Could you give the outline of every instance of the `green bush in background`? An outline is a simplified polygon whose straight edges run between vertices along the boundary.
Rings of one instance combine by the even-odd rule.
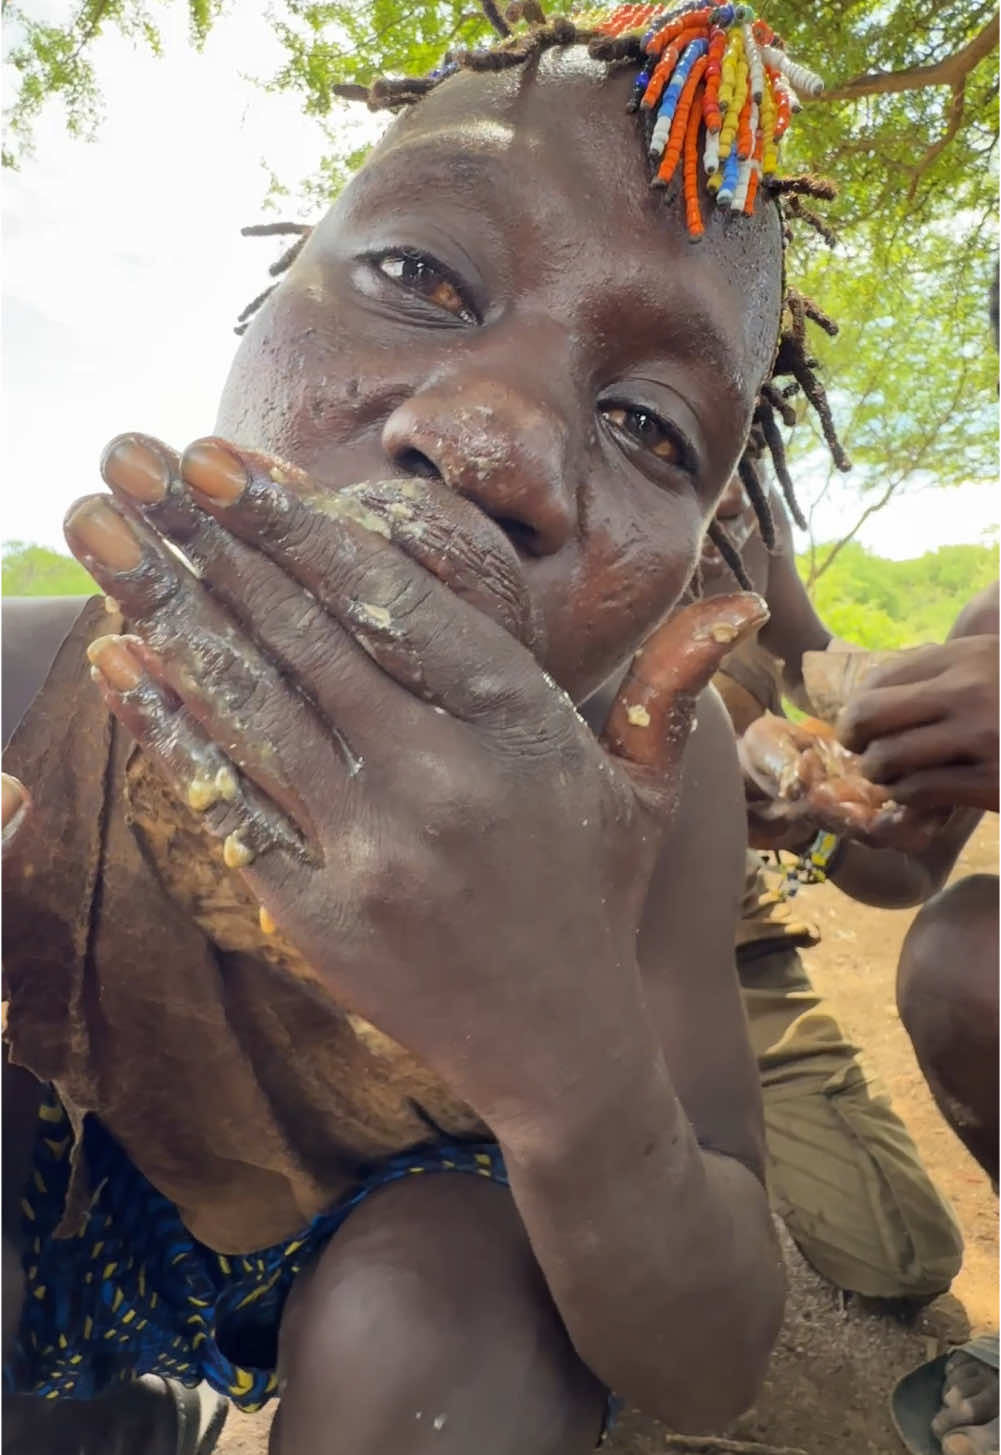
[[[998,576],[998,549],[988,545],[947,545],[913,560],[891,562],[849,542],[816,584],[813,600],[822,619],[834,633],[848,641],[872,649],[898,648],[943,639],[965,603]],[[5,596],[88,595],[96,589],[91,576],[72,559],[44,547],[14,541],[4,546],[2,560],[2,591]],[[806,557],[799,562],[804,578],[807,572]]]
[[[2,595],[7,596],[59,596],[92,595],[97,588],[91,576],[73,559],[44,547],[18,541],[4,543],[2,557]]]
[[[854,644],[872,649],[890,649],[945,639],[962,606],[998,576],[997,548],[986,545],[947,545],[913,560],[893,561],[876,556],[853,542],[843,548],[829,570],[816,582],[812,600],[821,618],[835,634]],[[800,561],[801,573],[806,576],[806,558]]]

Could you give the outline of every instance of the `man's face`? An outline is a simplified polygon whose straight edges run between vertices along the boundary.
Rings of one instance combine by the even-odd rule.
[[[577,50],[547,53],[537,71],[456,76],[403,118],[317,229],[284,284],[247,334],[226,386],[217,429],[237,442],[285,457],[332,491],[358,481],[433,474],[475,503],[513,543],[545,630],[541,664],[580,702],[624,660],[673,605],[693,572],[703,532],[742,449],[755,395],[770,362],[780,307],[780,236],[774,208],[764,206],[753,219],[706,212],[707,235],[697,247],[689,242],[679,200],[649,188],[636,121],[624,111],[633,76],[608,73]]]

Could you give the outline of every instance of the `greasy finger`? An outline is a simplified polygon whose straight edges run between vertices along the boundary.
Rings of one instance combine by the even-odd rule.
[[[324,764],[329,736],[323,732],[312,708],[200,584],[192,572],[169,551],[156,533],[138,517],[126,518],[116,501],[97,495],[78,502],[68,513],[64,529],[71,549],[102,586],[118,602],[128,622],[161,660],[163,676],[213,738],[225,743],[227,752],[294,816],[301,819],[305,810],[302,790],[304,761],[312,762],[307,781],[314,782],[318,764]]]
[[[846,703],[839,714],[835,725],[837,736],[841,743],[853,752],[862,753],[873,739],[936,721],[947,714],[948,703],[933,685],[910,684],[874,688],[868,685]]]
[[[948,647],[940,644],[929,645],[906,649],[894,654],[891,660],[876,668],[866,677],[865,690],[882,690],[890,687],[914,685],[931,680],[947,669],[951,660]]]
[[[240,773],[239,769],[186,712],[180,701],[148,672],[133,637],[109,636],[96,639],[88,649],[93,678],[110,709],[154,762],[181,801],[200,818],[210,835],[223,840],[223,859],[229,868],[243,867],[276,846],[303,858],[307,852],[300,832],[276,806]]]
[[[986,772],[983,766],[970,764],[941,767],[910,773],[893,784],[893,796],[896,801],[918,810],[949,809],[964,807],[987,812],[998,812],[998,774]]]
[[[769,797],[786,799],[797,797],[801,784],[801,760],[803,753],[812,747],[814,739],[796,725],[775,714],[765,713],[751,723],[738,741],[738,756],[745,777]]]
[[[184,477],[212,507],[227,527],[261,550],[306,588],[388,675],[415,696],[433,702],[460,719],[481,718],[500,702],[508,707],[519,694],[540,689],[540,675],[530,654],[492,619],[457,596],[440,578],[393,539],[408,522],[386,518],[349,490],[302,498],[256,464],[261,459],[213,440],[197,442],[181,458]],[[359,713],[368,721],[372,712],[349,683],[335,683],[338,723],[349,738]],[[479,527],[494,531],[499,543],[505,539],[483,516]],[[521,573],[514,552],[512,572]],[[464,533],[458,526],[452,527],[456,539]]]
[[[470,602],[539,656],[542,652],[542,622],[528,591],[517,553],[507,536],[475,504],[437,479],[408,477],[362,482],[331,490],[289,465],[257,452],[241,449],[213,437],[189,445],[180,464],[185,479],[202,502],[220,512],[219,517],[231,530],[270,555],[311,591],[317,586],[316,565],[327,561],[309,550],[310,523],[307,515],[289,512],[288,495],[308,504],[316,516],[311,530],[322,537],[324,520],[346,522],[390,540],[463,599]]]
[[[722,659],[768,619],[768,608],[762,599],[748,592],[698,601],[680,612],[659,628],[636,654],[607,718],[602,740],[609,752],[628,762],[664,775],[680,760],[691,727],[696,699],[715,673]]]
[[[875,783],[893,784],[901,777],[919,770],[948,766],[955,756],[954,735],[943,722],[938,722],[880,737],[870,743],[861,759],[861,770],[867,779]]]
[[[102,459],[102,475],[131,515],[137,510],[156,532],[178,546],[197,570],[200,580],[233,621],[241,623],[269,660],[300,688],[328,723],[332,723],[337,701],[350,693],[369,702],[380,683],[367,656],[350,635],[302,585],[260,551],[247,544],[197,503],[180,475],[180,456],[149,436],[132,434],[119,436],[108,445]],[[304,474],[271,464],[270,470],[304,494],[313,488]],[[406,705],[396,702],[393,717],[404,736],[408,725],[399,719]],[[331,697],[330,684],[337,684],[337,696]]]

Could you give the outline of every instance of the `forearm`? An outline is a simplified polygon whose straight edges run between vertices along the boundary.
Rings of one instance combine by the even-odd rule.
[[[783,1310],[784,1277],[764,1189],[757,1177],[735,1159],[699,1149],[651,1032],[638,1032],[631,1073],[586,1122],[555,1115],[528,1137],[498,1132],[518,1207],[547,1282],[579,1354],[609,1387],[677,1430],[724,1426],[752,1403],[765,1370]]]
[[[852,841],[843,841],[837,859],[827,877],[846,895],[862,903],[885,909],[904,909],[920,905],[941,886],[933,869],[917,856],[892,849],[877,849]]]
[[[981,817],[976,810],[956,809],[928,847],[920,852],[907,852],[891,849],[876,849],[853,841],[844,841],[828,877],[845,893],[860,902],[883,908],[909,908],[922,904],[943,886],[954,866],[960,852]]]

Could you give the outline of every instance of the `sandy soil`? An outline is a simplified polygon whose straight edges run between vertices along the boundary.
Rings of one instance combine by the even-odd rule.
[[[785,1323],[759,1405],[730,1433],[735,1445],[679,1440],[654,1421],[627,1411],[606,1448],[610,1455],[716,1455],[727,1448],[751,1455],[896,1455],[901,1449],[887,1412],[887,1396],[895,1380],[909,1368],[974,1332],[997,1328],[998,1246],[997,1204],[988,1182],[942,1120],[927,1091],[895,1012],[894,980],[899,948],[913,913],[874,910],[851,903],[829,885],[804,891],[809,915],[820,923],[824,941],[804,958],[819,990],[826,995],[889,1089],[934,1178],[955,1206],[966,1240],[965,1264],[951,1291],[908,1324],[849,1305],[806,1266],[790,1242],[785,1245],[790,1272],[790,1299]],[[233,1411],[218,1449],[221,1455],[265,1455],[270,1415],[242,1416]],[[968,845],[955,874],[998,871],[997,822],[988,818]]]

